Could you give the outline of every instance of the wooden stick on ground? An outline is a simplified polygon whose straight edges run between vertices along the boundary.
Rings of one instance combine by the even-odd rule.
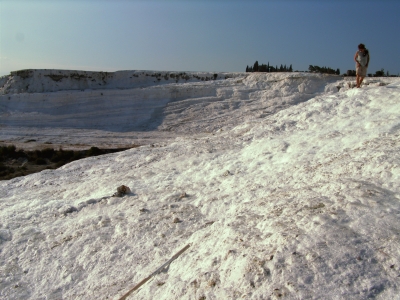
[[[190,244],[188,244],[178,252],[169,260],[160,267],[154,272],[144,279],[137,284],[130,290],[119,299],[120,300],[125,300],[130,294],[136,290],[141,286],[144,284],[151,278],[162,271],[162,270],[174,260],[177,258],[185,251],[190,247]]]

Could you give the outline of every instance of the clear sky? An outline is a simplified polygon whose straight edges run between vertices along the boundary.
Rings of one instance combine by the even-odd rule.
[[[261,64],[282,65],[292,65],[294,70],[308,70],[308,65],[326,66],[343,72],[355,68],[353,58],[359,43],[364,43],[371,53],[371,61],[368,74],[382,69],[396,75],[400,73],[400,1],[396,0],[279,0],[274,1],[248,0],[237,1],[221,0],[166,0],[162,1],[96,0],[0,0],[0,75],[6,75],[11,71],[30,68],[87,70],[102,71],[133,70],[202,71],[243,71],[257,60]]]

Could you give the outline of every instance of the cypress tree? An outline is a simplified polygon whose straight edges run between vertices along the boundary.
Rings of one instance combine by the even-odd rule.
[[[258,72],[258,62],[257,60],[254,64],[253,69],[254,72]]]

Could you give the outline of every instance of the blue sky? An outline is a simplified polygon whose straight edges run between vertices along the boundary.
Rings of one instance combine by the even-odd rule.
[[[400,73],[400,1],[390,0],[350,0],[283,0],[277,1],[245,0],[241,1],[217,0],[180,1],[78,0],[0,0],[0,75],[7,75],[11,71],[28,68],[90,70],[99,71],[134,70],[203,71],[245,71],[246,65],[251,65],[256,61],[273,65],[292,65],[294,70],[307,70],[309,65],[325,66],[335,69],[339,68],[342,74],[349,69],[354,69],[353,57],[359,43],[365,43],[371,54],[369,73],[382,69],[396,75]]]

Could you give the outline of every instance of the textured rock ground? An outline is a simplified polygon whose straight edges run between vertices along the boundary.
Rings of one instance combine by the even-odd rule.
[[[400,82],[396,79],[370,79],[362,89],[350,89],[351,82],[342,78],[310,74],[242,74],[235,78],[195,83],[173,83],[136,89],[93,91],[15,94],[1,96],[2,139],[9,141],[33,138],[39,141],[78,143],[118,143],[119,138],[136,143],[141,136],[142,141],[159,140],[128,151],[80,160],[57,169],[0,182],[0,297],[6,299],[117,299],[143,279],[150,275],[187,244],[191,247],[133,294],[129,299],[396,299],[399,293],[400,259],[400,191],[399,187],[400,145]],[[85,103],[90,116],[86,118],[78,109],[74,115],[75,101]],[[128,186],[132,192],[122,197],[112,196],[120,185]],[[108,103],[119,112],[109,118],[105,112]],[[148,109],[163,102],[151,112],[134,113],[139,107]],[[118,130],[118,119],[130,130]],[[47,106],[37,106],[39,99],[47,99]],[[98,102],[103,95],[108,101]]]

